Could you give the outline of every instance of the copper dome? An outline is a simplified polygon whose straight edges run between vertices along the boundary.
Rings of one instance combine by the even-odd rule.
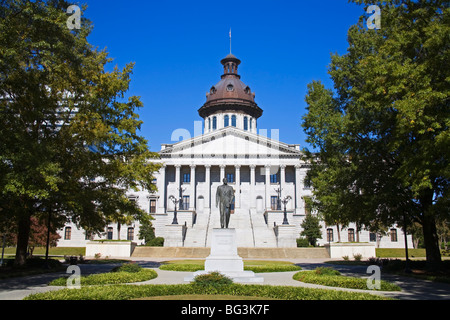
[[[218,111],[241,111],[252,116],[252,117],[259,118],[262,114],[263,110],[259,108],[255,102],[255,94],[251,91],[250,87],[243,83],[240,79],[240,75],[237,74],[238,65],[242,62],[231,53],[221,60],[221,62],[224,67],[224,73],[221,77],[221,80],[215,85],[211,87],[210,91],[206,94],[207,100],[205,104],[198,110],[200,116],[205,118]]]

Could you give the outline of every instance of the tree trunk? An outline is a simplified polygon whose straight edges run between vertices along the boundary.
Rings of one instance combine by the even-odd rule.
[[[335,225],[337,226],[337,230],[338,240],[339,244],[341,241],[340,232],[340,228],[339,224]]]
[[[21,216],[18,222],[18,229],[17,242],[16,255],[14,265],[17,266],[24,266],[26,262],[28,245],[29,238],[31,225],[30,215],[24,214],[26,215]]]
[[[435,216],[431,211],[433,195],[432,189],[419,199],[422,206],[423,213],[422,222],[424,241],[426,252],[426,262],[428,270],[437,270],[442,267],[442,263],[437,232]]]
[[[435,221],[434,217],[428,214],[424,214],[423,221],[423,229],[424,241],[426,252],[426,257],[427,269],[431,270],[435,270],[439,269],[442,265],[441,255],[439,247],[438,239]]]

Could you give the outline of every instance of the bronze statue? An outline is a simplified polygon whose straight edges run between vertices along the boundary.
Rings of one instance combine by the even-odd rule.
[[[228,181],[225,177],[223,180],[223,184],[217,188],[216,195],[216,208],[220,204],[220,216],[221,228],[228,228],[230,217],[230,209],[232,202],[234,198],[234,188],[228,185]]]

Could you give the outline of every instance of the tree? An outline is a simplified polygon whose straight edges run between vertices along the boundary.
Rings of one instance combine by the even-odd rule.
[[[317,239],[321,239],[322,237],[321,230],[320,221],[318,217],[312,214],[307,214],[301,225],[303,229],[301,233],[302,236],[305,236],[308,241],[311,245],[316,246]]]
[[[149,151],[146,140],[138,134],[142,124],[136,111],[143,106],[139,97],[124,97],[129,87],[133,64],[128,64],[121,70],[117,67],[108,73],[104,68],[112,61],[105,50],[99,51],[88,43],[87,38],[92,29],[91,23],[82,17],[81,29],[69,30],[66,23],[68,18],[66,11],[70,4],[61,0],[3,0],[0,5],[0,134],[0,207],[7,220],[16,221],[18,237],[15,264],[24,264],[30,235],[31,218],[47,212],[48,208],[52,208],[52,221],[61,223],[70,220],[90,232],[100,232],[104,228],[107,218],[118,211],[139,220],[146,213],[135,204],[128,201],[125,191],[138,188],[155,191],[156,187],[152,184],[153,174],[160,166],[150,161],[158,155]]]
[[[450,56],[448,36],[450,31],[449,16],[450,10],[444,1],[424,1],[396,0],[380,2],[354,0],[367,5],[377,4],[381,9],[381,30],[369,30],[366,26],[366,15],[360,18],[358,24],[351,27],[348,32],[349,47],[345,55],[332,54],[329,73],[334,83],[334,91],[326,89],[319,80],[309,84],[306,98],[308,113],[303,119],[303,126],[310,143],[319,150],[316,154],[309,153],[309,159],[312,163],[310,174],[315,196],[321,208],[332,216],[338,215],[348,221],[357,221],[376,229],[382,229],[382,225],[401,224],[405,214],[409,226],[415,221],[422,225],[428,267],[436,268],[442,265],[436,229],[436,219],[442,216],[448,218],[450,210],[449,199],[450,154],[449,61]]]

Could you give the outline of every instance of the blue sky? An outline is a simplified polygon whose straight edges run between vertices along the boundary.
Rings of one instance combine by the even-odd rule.
[[[347,32],[350,26],[357,23],[359,16],[364,15],[364,7],[344,0],[300,1],[261,0],[257,1],[191,1],[83,0],[89,6],[82,14],[94,23],[94,29],[89,38],[90,43],[101,48],[105,47],[114,61],[111,66],[118,65],[121,69],[129,62],[136,62],[128,95],[140,96],[144,106],[138,113],[144,122],[141,132],[146,138],[152,151],[159,151],[161,143],[171,143],[172,132],[179,128],[188,129],[194,136],[194,121],[202,121],[197,111],[206,100],[206,91],[219,81],[223,70],[219,61],[229,53],[229,30],[232,29],[232,51],[242,62],[239,69],[240,78],[256,93],[256,102],[265,111],[258,122],[258,129],[278,129],[280,141],[308,147],[301,125],[301,118],[306,112],[305,96],[308,83],[314,80],[322,80],[328,88],[333,88],[327,72],[331,53],[345,54],[347,47]]]

